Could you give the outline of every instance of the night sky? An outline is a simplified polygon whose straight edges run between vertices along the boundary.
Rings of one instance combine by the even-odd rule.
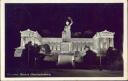
[[[72,18],[74,22],[71,29],[72,33],[72,37],[75,37],[75,33],[76,35],[78,31],[82,33],[78,36],[81,37],[88,37],[88,33],[92,36],[97,32],[98,32],[102,31],[106,29],[110,31],[115,32],[115,47],[119,49],[122,49],[122,45],[123,27],[123,4],[121,3],[115,3],[117,4],[111,3],[99,3],[101,4],[95,3],[89,3],[81,4],[70,3],[66,4],[66,3],[57,4],[51,3],[53,4],[48,4],[44,3],[46,4],[6,4],[5,7],[5,21],[6,29],[5,33],[6,37],[6,54],[8,54],[11,56],[15,55],[14,54],[14,48],[20,46],[20,32],[29,28],[32,30],[36,30],[40,33],[39,34],[45,37],[61,37],[61,32],[62,32],[64,28],[65,22],[68,16],[72,17]]]

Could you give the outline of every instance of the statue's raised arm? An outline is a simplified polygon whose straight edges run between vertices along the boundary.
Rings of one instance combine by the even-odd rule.
[[[73,21],[71,17],[68,17],[68,20],[70,20],[70,24],[68,25],[72,25],[73,23]]]

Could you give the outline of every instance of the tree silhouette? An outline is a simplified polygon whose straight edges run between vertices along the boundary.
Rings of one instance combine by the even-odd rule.
[[[36,44],[34,44],[33,46],[31,41],[29,42],[25,45],[25,48],[22,53],[21,58],[21,63],[22,61],[21,67],[25,69],[31,69],[29,68],[33,69],[36,65],[37,59],[38,61],[39,51],[40,49],[38,45]]]
[[[121,69],[119,70],[123,69],[123,61],[122,56],[119,52],[118,50],[113,47],[109,47],[106,53],[105,63],[108,69],[114,69],[112,70]]]
[[[97,54],[89,48],[88,49],[86,52],[85,56],[83,57],[84,67],[90,69],[97,68],[97,55],[96,57]]]
[[[21,56],[22,66],[24,68],[28,68],[29,66],[30,58],[29,54],[30,55],[32,47],[33,49],[32,42],[31,41],[29,42],[25,45],[25,49],[23,51]]]
[[[50,46],[47,44],[45,44],[42,46],[45,50],[45,54],[50,54],[51,53]]]

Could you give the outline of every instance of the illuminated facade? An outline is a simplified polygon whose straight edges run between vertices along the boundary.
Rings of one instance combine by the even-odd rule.
[[[26,44],[30,41],[33,43],[31,44],[36,44],[40,45],[47,44],[49,45],[51,50],[53,51],[51,52],[56,52],[61,54],[62,53],[68,53],[66,52],[70,53],[70,52],[74,53],[75,51],[79,51],[80,53],[84,53],[84,50],[85,46],[89,46],[91,49],[92,50],[96,52],[98,56],[99,55],[105,53],[108,48],[110,47],[114,47],[114,34],[115,34],[114,32],[110,32],[106,30],[99,32],[98,32],[91,38],[71,38],[70,41],[67,42],[63,41],[63,37],[61,38],[56,38],[42,37],[37,31],[33,31],[29,29],[28,29],[24,31],[20,31],[21,35],[20,47],[19,45],[19,47],[15,49],[15,53],[14,56],[16,57],[20,57],[22,53],[22,51],[25,47],[24,48],[25,44]]]

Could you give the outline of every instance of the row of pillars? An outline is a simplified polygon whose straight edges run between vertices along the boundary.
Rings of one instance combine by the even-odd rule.
[[[85,45],[86,44],[81,44],[77,43],[79,44],[72,44],[71,47],[72,51],[84,51]],[[47,44],[49,45],[51,50],[56,50],[61,51],[61,43],[49,43],[51,44]]]

